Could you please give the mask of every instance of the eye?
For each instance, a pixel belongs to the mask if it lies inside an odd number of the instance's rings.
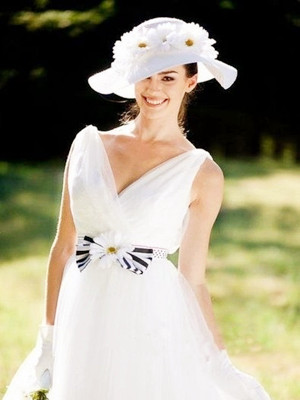
[[[162,79],[162,80],[167,82],[174,81],[174,78],[170,76],[164,76]]]

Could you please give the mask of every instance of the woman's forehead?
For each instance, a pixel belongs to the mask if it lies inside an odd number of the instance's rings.
[[[185,71],[185,70],[184,66],[180,65],[181,66],[170,67],[158,72],[151,75],[151,76],[158,75],[175,74],[180,74],[180,73]]]

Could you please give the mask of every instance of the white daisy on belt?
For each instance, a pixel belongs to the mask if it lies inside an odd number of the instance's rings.
[[[86,236],[79,236],[76,248],[76,260],[80,273],[93,261],[97,261],[97,265],[101,268],[108,268],[114,265],[118,265],[125,269],[140,275],[147,269],[153,258],[153,248],[149,247],[132,245],[122,233],[113,231],[107,231],[94,237]]]
[[[128,252],[133,251],[134,247],[128,243],[123,235],[118,232],[109,231],[101,234],[95,237],[93,237],[93,241],[90,245],[89,253],[91,260],[100,260],[99,266],[102,268],[107,268],[111,267],[112,263],[115,263],[119,260],[128,255]]]

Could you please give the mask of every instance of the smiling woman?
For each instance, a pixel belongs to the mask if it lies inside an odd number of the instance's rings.
[[[175,115],[179,115],[179,111],[183,101],[183,97],[188,95],[195,87],[197,83],[197,73],[188,78],[185,67],[183,66],[172,67],[172,70],[163,71],[142,80],[137,83],[135,87],[135,93],[136,101],[142,114],[146,113],[149,118],[159,118],[166,114],[167,112],[170,117],[173,112]],[[178,122],[179,117],[177,119]]]
[[[237,369],[230,361],[215,319],[210,296],[205,283],[205,274],[210,234],[222,203],[224,180],[222,170],[206,150],[194,146],[183,133],[182,124],[185,99],[200,82],[215,78],[225,88],[230,87],[238,74],[235,68],[216,59],[218,54],[212,46],[215,42],[201,26],[172,18],[156,18],[141,24],[122,36],[114,45],[114,60],[109,69],[98,73],[89,78],[90,87],[104,94],[114,93],[125,98],[134,98],[138,110],[134,118],[107,132],[102,132],[90,124],[75,135],[66,164],[58,229],[49,255],[44,319],[39,329],[37,343],[12,380],[3,400],[14,400],[43,395],[52,400],[121,400],[198,400],[202,398],[209,400],[270,400],[269,395],[255,378]],[[179,250],[177,268],[167,257]]]
[[[182,134],[186,135],[185,127],[186,123],[186,118],[187,108],[196,93],[195,89],[185,92],[180,105],[177,118],[178,124],[182,130]],[[140,109],[137,102],[129,103],[128,109],[123,113],[120,119],[121,123],[125,124],[133,120],[139,115]],[[185,69],[186,78],[191,78],[197,76],[198,70],[197,63],[191,63],[189,64],[184,64],[181,68]],[[173,70],[168,71],[163,71],[158,74],[161,78],[164,81],[170,85],[176,77],[172,76],[172,73],[178,76],[178,72]],[[155,100],[155,98],[148,97],[147,99],[148,103],[155,105],[159,105],[163,100]],[[152,77],[147,78],[148,81],[154,78]]]
[[[183,134],[186,136],[187,132],[185,131],[187,110],[188,106],[196,94],[196,89],[185,93],[180,105],[177,120]],[[140,109],[137,102],[132,102],[128,104],[127,110],[124,111],[121,116],[120,121],[123,125],[135,119],[139,113]],[[196,76],[198,73],[198,66],[196,62],[195,63],[185,64],[183,66],[185,70],[186,77],[189,78]],[[175,78],[167,76],[164,79],[167,81],[171,81]],[[162,71],[160,74],[168,75],[172,70],[170,71]],[[152,79],[150,77],[145,79]],[[175,73],[177,71],[173,71]]]

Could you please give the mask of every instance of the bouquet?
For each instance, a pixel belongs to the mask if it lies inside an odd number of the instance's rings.
[[[40,389],[29,393],[29,394],[25,397],[30,398],[33,400],[49,400],[47,396],[47,393],[50,391],[47,389]]]

